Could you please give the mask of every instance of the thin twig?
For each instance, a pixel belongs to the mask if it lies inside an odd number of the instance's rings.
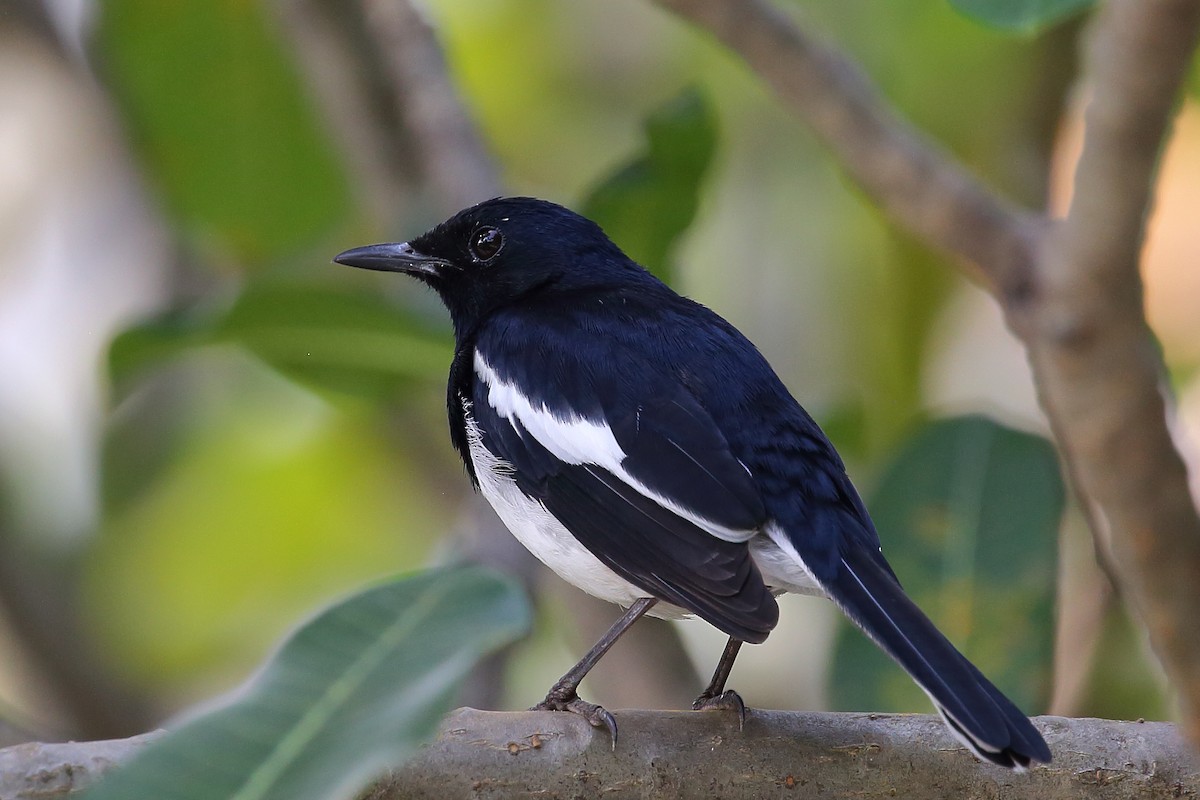
[[[998,197],[927,137],[891,109],[853,60],[827,43],[819,41],[766,0],[655,0],[658,4],[703,27],[739,54],[791,108],[800,114],[837,157],[841,166],[894,221],[934,246],[966,260],[962,266],[1003,296],[1022,296],[1028,289],[1042,218]]]

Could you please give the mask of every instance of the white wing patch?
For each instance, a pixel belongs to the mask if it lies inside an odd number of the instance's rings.
[[[513,468],[485,448],[478,427],[471,415],[469,401],[463,401],[467,440],[480,491],[515,537],[536,557],[569,583],[598,598],[626,607],[648,594],[617,574],[592,554],[539,502],[523,494],[512,477]],[[683,618],[691,615],[673,604],[661,602],[655,605],[649,615],[665,618]]]
[[[503,380],[476,349],[474,356],[474,366],[477,377],[487,388],[487,401],[497,414],[512,424],[517,422],[544,448],[561,461],[573,465],[591,464],[606,470],[639,493],[719,539],[731,542],[749,541],[758,531],[731,528],[700,516],[648,487],[628,473],[623,465],[626,456],[608,425],[601,421],[595,422],[576,414],[561,416],[552,412],[543,404],[535,406],[515,384]]]

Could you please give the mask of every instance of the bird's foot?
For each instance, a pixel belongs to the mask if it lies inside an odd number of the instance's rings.
[[[738,716],[740,729],[744,728],[746,716],[746,708],[739,694],[732,690],[728,690],[716,695],[706,692],[701,694],[693,703],[693,710],[723,710],[735,712]]]
[[[606,729],[610,736],[612,747],[615,751],[618,733],[616,721],[612,714],[602,707],[585,701],[578,697],[574,690],[564,691],[558,691],[558,687],[554,687],[543,701],[534,706],[530,710],[564,711],[580,715],[590,723],[593,727]]]

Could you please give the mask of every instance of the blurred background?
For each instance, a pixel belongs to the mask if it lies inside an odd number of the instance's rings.
[[[471,491],[446,435],[443,392],[453,344],[441,304],[415,282],[333,266],[330,256],[353,245],[408,239],[461,207],[499,193],[539,195],[588,213],[641,262],[745,331],[834,440],[877,520],[885,550],[907,588],[954,641],[1029,713],[1167,718],[1171,702],[1141,633],[1129,621],[1062,486],[1022,352],[988,297],[939,256],[890,226],[745,66],[706,37],[643,0],[428,0],[415,9],[399,0],[0,0],[0,740],[115,737],[142,731],[246,679],[284,633],[326,603],[380,577],[456,560],[479,560],[521,575],[539,603],[532,637],[482,668],[464,689],[463,702],[502,708],[529,707],[620,612],[585,599],[525,556]],[[1077,50],[1086,19],[1071,18],[1035,35],[1015,36],[963,17],[942,0],[879,3],[779,0],[784,9],[854,54],[891,101],[996,189],[1028,207],[1065,209],[1085,93],[1076,88]],[[780,627],[763,646],[744,649],[731,681],[751,707],[929,711],[926,698],[823,601],[787,597]],[[1147,302],[1181,409],[1178,438],[1193,466],[1200,432],[1200,78],[1194,79],[1165,159],[1146,259]],[[701,623],[644,622],[595,670],[584,695],[611,708],[688,706],[719,657],[724,637]]]

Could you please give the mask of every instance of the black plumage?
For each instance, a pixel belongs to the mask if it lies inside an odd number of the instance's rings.
[[[1013,768],[1051,760],[1048,748],[1026,717],[960,654],[905,595],[882,554],[876,529],[832,445],[751,343],[729,323],[703,306],[680,296],[629,259],[593,223],[559,206],[530,198],[504,198],[469,208],[407,244],[372,245],[343,253],[335,260],[353,266],[409,273],[435,288],[450,311],[457,344],[447,394],[452,440],[474,482],[521,541],[569,582],[631,609],[597,647],[551,691],[541,707],[571,709],[616,732],[610,715],[574,695],[579,678],[639,615],[693,613],[730,635],[732,645],[698,706],[729,704],[723,685],[739,642],[762,642],[778,620],[775,592],[824,593],[902,666],[931,697],[953,732],[982,758]]]

